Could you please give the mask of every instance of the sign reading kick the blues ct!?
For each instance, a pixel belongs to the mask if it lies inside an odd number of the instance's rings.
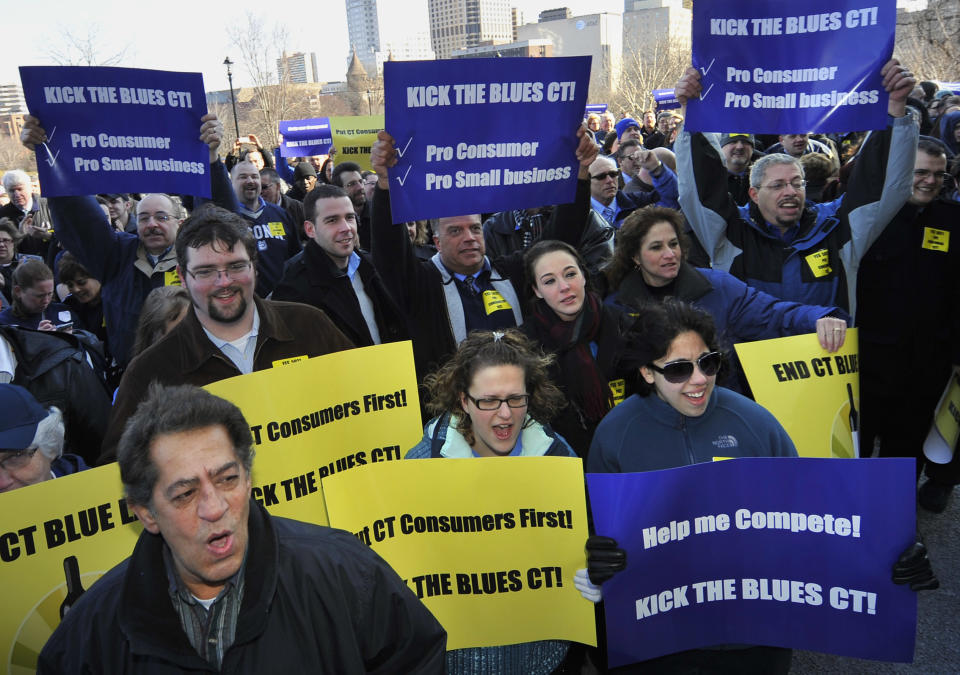
[[[384,63],[386,129],[394,138],[400,159],[390,171],[390,199],[394,222],[513,209],[574,201],[578,169],[575,153],[578,142],[575,133],[583,119],[590,72],[590,57],[474,59]]]
[[[692,65],[702,73],[702,94],[688,104],[686,127],[688,131],[775,133],[839,132],[885,128],[888,97],[879,72],[893,52],[896,18],[895,0],[807,0],[803,3],[781,0],[714,0],[694,4],[692,35]]]
[[[323,117],[279,122],[279,132],[282,137],[280,149],[282,157],[302,157],[327,154],[332,144],[332,139],[329,118]]]
[[[24,94],[30,114],[38,118],[49,140],[37,149],[38,172],[44,197],[126,192],[165,192],[210,197],[209,150],[200,138],[201,117],[208,112],[201,74],[106,67],[20,67],[20,73]]]

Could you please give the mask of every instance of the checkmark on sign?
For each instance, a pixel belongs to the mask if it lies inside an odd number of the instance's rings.
[[[407,142],[402,151],[398,148],[397,153],[400,158],[404,158],[403,157],[407,151],[411,142],[412,142],[412,136]]]
[[[412,167],[413,166],[408,166],[408,167],[402,179],[398,176],[395,178],[397,179],[401,186],[403,186],[405,181],[407,178]]]

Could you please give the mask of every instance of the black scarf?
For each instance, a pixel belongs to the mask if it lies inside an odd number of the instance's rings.
[[[587,421],[597,423],[612,406],[612,397],[609,385],[603,377],[590,349],[590,343],[598,337],[602,321],[602,309],[599,296],[589,291],[585,297],[581,312],[574,321],[563,321],[541,298],[534,304],[533,319],[537,325],[541,343],[546,350],[556,353],[560,372],[564,375],[564,383],[571,401],[582,411]]]

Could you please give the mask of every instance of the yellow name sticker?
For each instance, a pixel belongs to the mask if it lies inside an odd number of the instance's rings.
[[[301,356],[296,356],[278,360],[272,362],[272,367],[274,368],[288,365],[304,361],[308,359],[308,355],[299,355]]]
[[[924,238],[922,248],[935,251],[948,252],[949,248],[949,244],[950,232],[925,226],[924,231]]]
[[[818,278],[826,276],[832,273],[832,267],[830,266],[829,253],[828,249],[822,249],[806,256],[805,259],[809,266],[814,276]]]
[[[486,314],[489,315],[496,311],[503,310],[511,310],[512,308],[499,292],[495,290],[486,290],[482,292],[482,297]]]
[[[181,280],[179,275],[175,269],[164,272],[164,286],[181,286]]]
[[[618,405],[623,402],[625,395],[625,379],[617,379],[609,382],[608,385],[612,393],[612,400],[614,406]]]
[[[276,237],[282,237],[286,234],[284,226],[282,222],[270,222],[268,225],[270,233]]]

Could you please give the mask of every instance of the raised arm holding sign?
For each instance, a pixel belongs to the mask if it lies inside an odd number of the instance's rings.
[[[831,203],[805,204],[805,183],[799,162],[786,155],[770,155],[758,161],[751,172],[750,203],[739,208],[727,191],[726,171],[715,138],[683,130],[676,145],[680,183],[680,203],[693,230],[710,257],[713,268],[728,271],[757,289],[785,300],[842,307],[855,316],[856,298],[856,269],[862,256],[910,196],[918,130],[915,122],[905,114],[905,101],[916,82],[912,74],[893,58],[880,70],[884,87],[889,94],[888,113],[892,119],[884,130],[873,132],[863,144],[845,195]],[[676,86],[677,99],[684,105],[702,92],[700,71],[690,67]]]
[[[429,372],[434,364],[441,363],[473,329],[498,330],[520,325],[523,320],[521,300],[525,295],[523,252],[519,251],[491,260],[486,257],[480,216],[476,214],[441,218],[433,240],[439,251],[430,261],[418,261],[404,225],[395,225],[391,209],[390,191],[406,189],[395,182],[392,188],[388,169],[398,164],[399,154],[393,136],[382,130],[371,150],[371,163],[379,179],[374,198],[372,233],[374,263],[410,321],[418,372]],[[582,123],[577,132],[576,160],[579,164],[576,202],[557,206],[543,231],[543,239],[559,239],[576,246],[585,227],[590,206],[589,168],[598,151]]]
[[[184,216],[181,205],[165,193],[146,194],[137,206],[137,235],[124,232],[117,232],[92,196],[51,197],[49,203],[57,237],[65,248],[77,256],[93,277],[101,282],[103,310],[111,352],[120,364],[125,366],[131,358],[140,308],[148,293],[156,287],[181,284],[175,269],[177,262],[173,244]],[[222,124],[213,112],[200,117],[199,141],[206,145],[209,162],[204,177],[209,192],[211,166],[219,164],[218,151],[223,134]],[[21,142],[31,150],[48,142],[48,134],[40,119],[27,115],[21,135]]]

